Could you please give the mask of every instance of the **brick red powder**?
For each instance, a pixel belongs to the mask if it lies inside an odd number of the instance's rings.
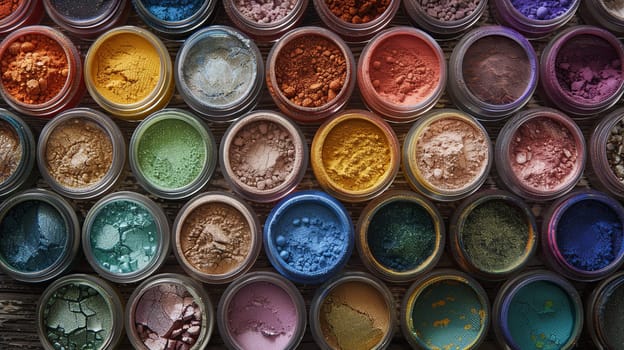
[[[0,20],[5,18],[9,16],[11,14],[20,6],[23,1],[24,0],[0,0]]]
[[[339,18],[346,22],[357,24],[366,23],[371,21],[380,16],[386,10],[390,3],[390,0],[325,0],[325,2],[332,13]]]

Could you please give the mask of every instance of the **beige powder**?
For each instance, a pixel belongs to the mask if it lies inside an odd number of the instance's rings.
[[[8,123],[4,121],[0,121],[0,182],[6,181],[17,169],[22,158],[22,149],[20,140],[14,128]]]

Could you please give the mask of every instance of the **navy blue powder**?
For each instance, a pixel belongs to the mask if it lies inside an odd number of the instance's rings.
[[[164,21],[180,21],[190,17],[194,14],[201,8],[203,1],[199,0],[144,0],[143,3],[146,8],[157,18]]]
[[[550,20],[561,16],[569,10],[574,0],[552,0],[546,1],[524,0],[512,0],[512,5],[525,16],[531,19],[540,20]]]

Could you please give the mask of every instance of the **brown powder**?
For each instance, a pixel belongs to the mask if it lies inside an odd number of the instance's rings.
[[[367,23],[375,19],[385,12],[391,1],[389,0],[325,0],[325,2],[332,13],[337,17],[343,20],[343,21],[355,24]]]
[[[15,130],[10,124],[5,121],[0,121],[0,182],[4,182],[16,171],[22,158],[22,149],[20,139]]]
[[[0,0],[0,20],[5,18],[12,14],[20,6],[23,1],[24,0]]]

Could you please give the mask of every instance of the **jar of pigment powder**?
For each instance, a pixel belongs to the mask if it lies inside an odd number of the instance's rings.
[[[44,16],[44,8],[41,0],[18,0],[7,2],[0,7],[0,35],[5,35],[25,26],[38,24]]]
[[[365,104],[372,110],[382,115],[391,122],[411,122],[430,109],[436,104],[444,92],[446,82],[447,68],[444,54],[438,43],[426,33],[411,27],[400,26],[385,30],[374,37],[363,49],[358,62],[357,78],[360,91]]]
[[[39,137],[37,153],[37,161],[40,173],[52,189],[64,196],[76,199],[90,199],[101,195],[110,190],[121,180],[126,160],[126,147],[123,134],[117,125],[106,115],[96,110],[88,108],[74,108],[61,113],[55,117],[44,126]]]
[[[216,284],[227,283],[239,277],[249,270],[255,262],[260,252],[262,243],[261,228],[258,217],[251,207],[240,199],[226,192],[207,192],[194,197],[181,208],[173,224],[173,250],[178,261],[184,270],[190,275],[203,282]]]
[[[482,26],[464,35],[453,50],[449,61],[448,90],[449,96],[459,108],[474,115],[480,120],[489,121],[502,119],[519,110],[529,102],[537,86],[538,78],[538,60],[534,49],[526,38],[512,29],[500,26]]]
[[[596,1],[582,1],[580,6],[579,15],[581,16],[585,23],[600,26],[619,36],[624,35],[624,2],[617,0],[598,0]]]
[[[384,349],[388,347],[392,339],[396,322],[396,313],[393,295],[386,285],[369,274],[361,272],[345,272],[322,285],[316,292],[310,306],[310,325],[312,335],[317,345],[322,349]]]
[[[581,334],[583,326],[583,305],[578,293],[572,284],[562,277],[550,271],[544,270],[533,270],[516,276],[503,284],[499,291],[493,304],[492,325],[496,339],[503,350],[573,349]]]
[[[537,238],[538,232],[535,218],[529,206],[519,198],[507,192],[499,190],[483,190],[465,199],[457,208],[450,219],[449,230],[450,249],[454,258],[462,269],[474,276],[486,280],[502,280],[523,269],[535,253],[537,246]]]
[[[129,147],[129,164],[138,183],[149,192],[159,197],[167,199],[179,199],[186,198],[200,191],[209,181],[214,171],[217,161],[217,147],[214,137],[202,120],[189,112],[180,109],[166,108],[154,113],[140,123],[133,132]]]
[[[400,322],[403,336],[413,348],[430,350],[439,349],[478,349],[486,336],[490,321],[490,311],[489,302],[485,291],[478,282],[465,273],[450,269],[438,269],[414,282],[405,294],[401,307]]]
[[[129,297],[124,317],[126,333],[134,349],[143,350],[172,348],[177,349],[199,350],[206,349],[214,328],[215,318],[213,305],[208,294],[201,283],[184,275],[172,273],[163,273],[149,278],[139,285]]]
[[[0,199],[3,199],[12,194],[29,187],[36,182],[37,173],[33,171],[36,157],[36,146],[34,137],[30,128],[26,122],[16,115],[5,109],[0,108],[0,165]]]
[[[223,3],[224,8],[229,18],[235,26],[258,42],[273,42],[280,38],[283,34],[299,25],[302,21],[308,5],[308,0],[288,0],[272,1],[268,2],[260,0],[224,0]]]
[[[309,26],[295,29],[289,32],[279,39],[268,54],[266,65],[266,80],[269,91],[274,102],[283,113],[299,122],[308,123],[318,123],[337,112],[347,105],[355,86],[355,61],[351,50],[342,39],[334,33],[324,28]],[[325,72],[320,76],[318,72]]]
[[[70,204],[60,196],[50,191],[41,189],[30,189],[12,196],[5,200],[0,206],[0,270],[18,281],[37,283],[47,281],[55,278],[69,270],[80,248],[80,227],[76,213]]]
[[[339,114],[326,121],[317,131],[312,142],[310,154],[312,169],[320,186],[331,195],[347,202],[359,202],[366,201],[380,194],[391,185],[399,169],[400,160],[398,139],[392,128],[381,118],[370,112],[363,110],[350,110]]]
[[[595,117],[597,113],[604,111],[618,102],[624,93],[624,74],[621,69],[624,61],[624,46],[614,35],[603,29],[591,26],[574,26],[557,34],[543,50],[540,62],[540,85],[545,98],[560,109],[577,117]]]
[[[139,121],[151,113],[160,110],[166,106],[174,93],[174,83],[171,59],[166,47],[160,39],[146,29],[133,26],[121,26],[108,31],[96,39],[90,47],[85,58],[85,83],[90,95],[99,106],[110,113],[124,120]],[[128,76],[137,77],[129,80],[124,78]]]
[[[72,34],[82,39],[87,39],[94,38],[106,31],[123,24],[127,19],[130,7],[128,0],[102,0],[95,2],[91,0],[42,0],[49,17],[58,25]]]
[[[219,154],[220,168],[230,188],[248,200],[259,202],[274,202],[294,190],[301,181],[307,168],[308,162],[308,147],[301,130],[298,125],[278,112],[266,110],[257,110],[244,115],[227,129],[221,140]]]
[[[591,183],[594,187],[624,200],[624,163],[622,157],[624,157],[624,108],[618,108],[605,116],[601,119],[592,132],[591,137],[588,143],[588,159],[586,170],[586,174]]]
[[[0,95],[9,106],[21,113],[33,116],[48,118],[66,109],[74,107],[78,104],[84,94],[82,64],[79,52],[70,39],[59,31],[50,27],[37,25],[22,28],[12,32],[0,43],[0,62],[3,67],[3,72],[0,82]],[[36,67],[31,69],[25,67]]]
[[[624,342],[624,334],[622,331],[624,312],[624,271],[621,271],[603,281],[593,290],[586,303],[585,316],[585,320],[588,332],[597,348],[602,349],[621,349]]]
[[[37,332],[44,350],[69,349],[86,349],[101,350],[114,349],[120,341],[124,330],[124,323],[123,318],[124,308],[118,292],[112,285],[97,277],[85,274],[72,274],[56,280],[46,288],[38,302],[36,311],[37,317]]]
[[[230,121],[256,106],[262,90],[264,75],[264,66],[261,53],[255,43],[236,29],[225,26],[211,26],[200,30],[189,37],[183,44],[178,52],[175,64],[175,78],[177,87],[185,102],[194,110],[211,121],[222,122]]]
[[[514,29],[530,39],[535,39],[544,37],[562,27],[573,18],[581,0],[560,0],[544,1],[522,0],[493,0],[490,4],[495,19],[500,24]]]
[[[555,270],[568,278],[580,281],[595,281],[604,278],[619,269],[624,261],[624,208],[619,202],[603,193],[592,190],[583,190],[569,194],[552,204],[546,212],[543,219],[541,241],[543,254],[547,263]]]
[[[385,280],[393,282],[401,282],[412,281],[418,276],[431,270],[438,262],[444,250],[445,234],[445,225],[441,215],[433,203],[415,193],[408,191],[388,191],[381,196],[373,200],[363,209],[356,226],[356,245],[360,257],[365,266],[376,275]]]
[[[218,0],[132,0],[133,7],[138,16],[153,30],[160,36],[170,39],[174,39],[183,40],[185,36],[205,25],[209,20],[214,12]]]
[[[332,31],[338,34],[348,42],[353,43],[362,43],[367,41],[377,33],[387,27],[393,19],[401,4],[401,0],[359,0],[355,1],[343,0],[313,0],[314,6],[321,21]]]
[[[450,1],[436,0],[432,1],[420,0],[404,0],[403,4],[406,13],[413,23],[437,38],[443,40],[457,38],[477,23],[487,8],[488,0]]]
[[[417,120],[409,131],[405,138],[402,151],[402,165],[404,174],[410,186],[417,191],[432,199],[440,201],[454,201],[465,197],[478,190],[486,180],[493,160],[493,152],[489,137],[484,127],[470,115],[453,109],[438,109]]]
[[[306,308],[304,300],[296,286],[282,276],[273,272],[257,271],[248,274],[230,284],[224,292],[220,300],[217,311],[217,322],[221,336],[228,349],[235,350],[258,349],[271,349],[276,350],[297,348],[304,335],[306,327]]]
[[[511,118],[502,128],[496,141],[496,147],[495,162],[499,180],[499,184],[524,199],[536,201],[545,201],[559,197],[572,190],[581,177],[585,163],[585,143],[582,132],[577,124],[567,116],[559,111],[543,107],[538,107],[521,111]]]

